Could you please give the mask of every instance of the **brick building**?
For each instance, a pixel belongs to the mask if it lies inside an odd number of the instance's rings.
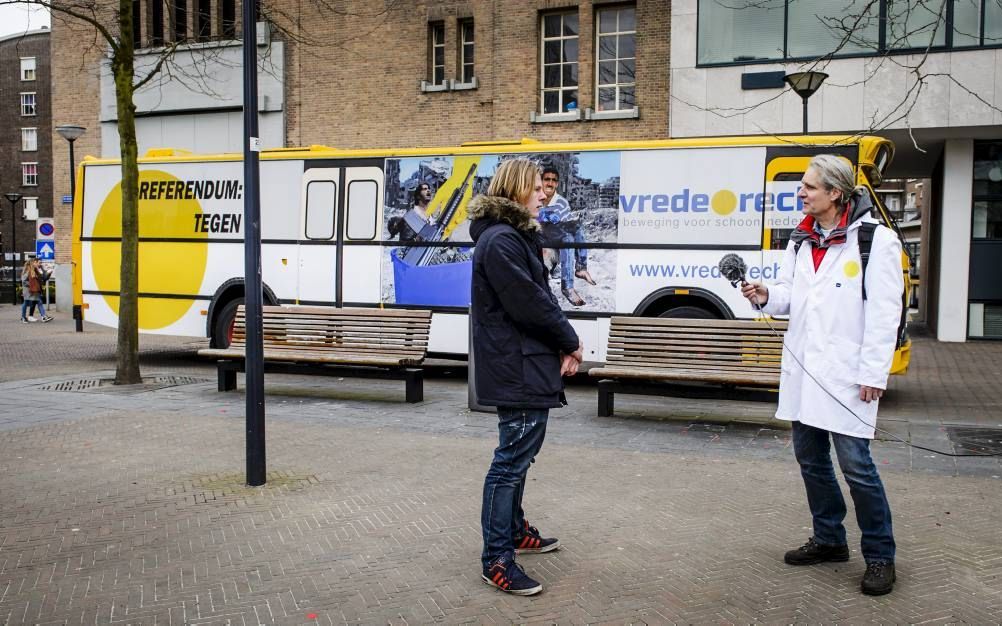
[[[46,29],[17,34],[0,39],[0,144],[0,194],[15,192],[23,195],[16,207],[13,223],[17,236],[12,238],[11,204],[0,195],[0,220],[4,254],[11,252],[16,241],[18,253],[34,252],[35,220],[39,217],[51,217],[53,204],[51,164],[50,32]]]
[[[347,148],[434,145],[528,137],[543,140],[658,139],[668,136],[668,96],[669,3],[645,0],[629,3],[594,0],[418,0],[414,2],[375,4],[362,0],[346,0],[333,12],[321,12],[316,3],[264,0],[258,29],[260,133],[263,147],[323,144]],[[182,42],[173,61],[181,70],[154,80],[136,95],[139,151],[161,145],[203,152],[241,151],[241,86],[240,47],[234,36],[241,31],[241,5],[235,0],[138,1],[137,67],[150,66],[166,43]],[[113,85],[102,45],[80,45],[94,40],[93,31],[53,14],[54,118],[57,124],[77,124],[93,129],[77,142],[77,154],[115,156],[119,153]],[[68,189],[68,150],[61,140],[55,152],[56,196]],[[56,206],[58,223],[69,224],[69,207]],[[69,261],[67,239],[58,249],[59,261]]]

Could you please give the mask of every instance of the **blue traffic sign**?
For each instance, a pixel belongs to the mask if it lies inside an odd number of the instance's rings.
[[[72,204],[72,196],[70,195],[63,195],[62,198],[62,203],[65,204]]]
[[[39,260],[46,261],[50,261],[54,260],[55,248],[54,242],[50,241],[36,241],[36,256]]]

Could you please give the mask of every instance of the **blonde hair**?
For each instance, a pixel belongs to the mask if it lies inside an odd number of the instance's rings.
[[[491,181],[486,195],[503,197],[521,204],[525,203],[535,188],[536,178],[540,176],[540,169],[537,164],[527,159],[520,158],[503,161],[497,169]]]

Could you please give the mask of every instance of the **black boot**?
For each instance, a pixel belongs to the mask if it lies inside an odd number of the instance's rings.
[[[867,565],[866,571],[862,579],[861,588],[862,593],[875,596],[888,594],[892,591],[896,578],[894,563],[874,562]]]
[[[785,563],[792,565],[810,565],[825,562],[846,562],[849,558],[849,551],[847,545],[825,545],[817,543],[813,536],[803,546],[787,552],[784,557]]]

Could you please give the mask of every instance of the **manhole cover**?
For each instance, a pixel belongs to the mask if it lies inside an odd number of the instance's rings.
[[[954,445],[956,452],[968,452],[982,454],[1002,454],[1002,429],[992,428],[958,427],[950,426],[947,429],[949,439]]]
[[[206,379],[180,375],[156,375],[143,378],[143,383],[131,385],[115,385],[113,379],[90,378],[84,379],[76,379],[41,385],[38,389],[48,391],[75,392],[87,392],[129,394],[140,393],[182,385],[211,382]]]

